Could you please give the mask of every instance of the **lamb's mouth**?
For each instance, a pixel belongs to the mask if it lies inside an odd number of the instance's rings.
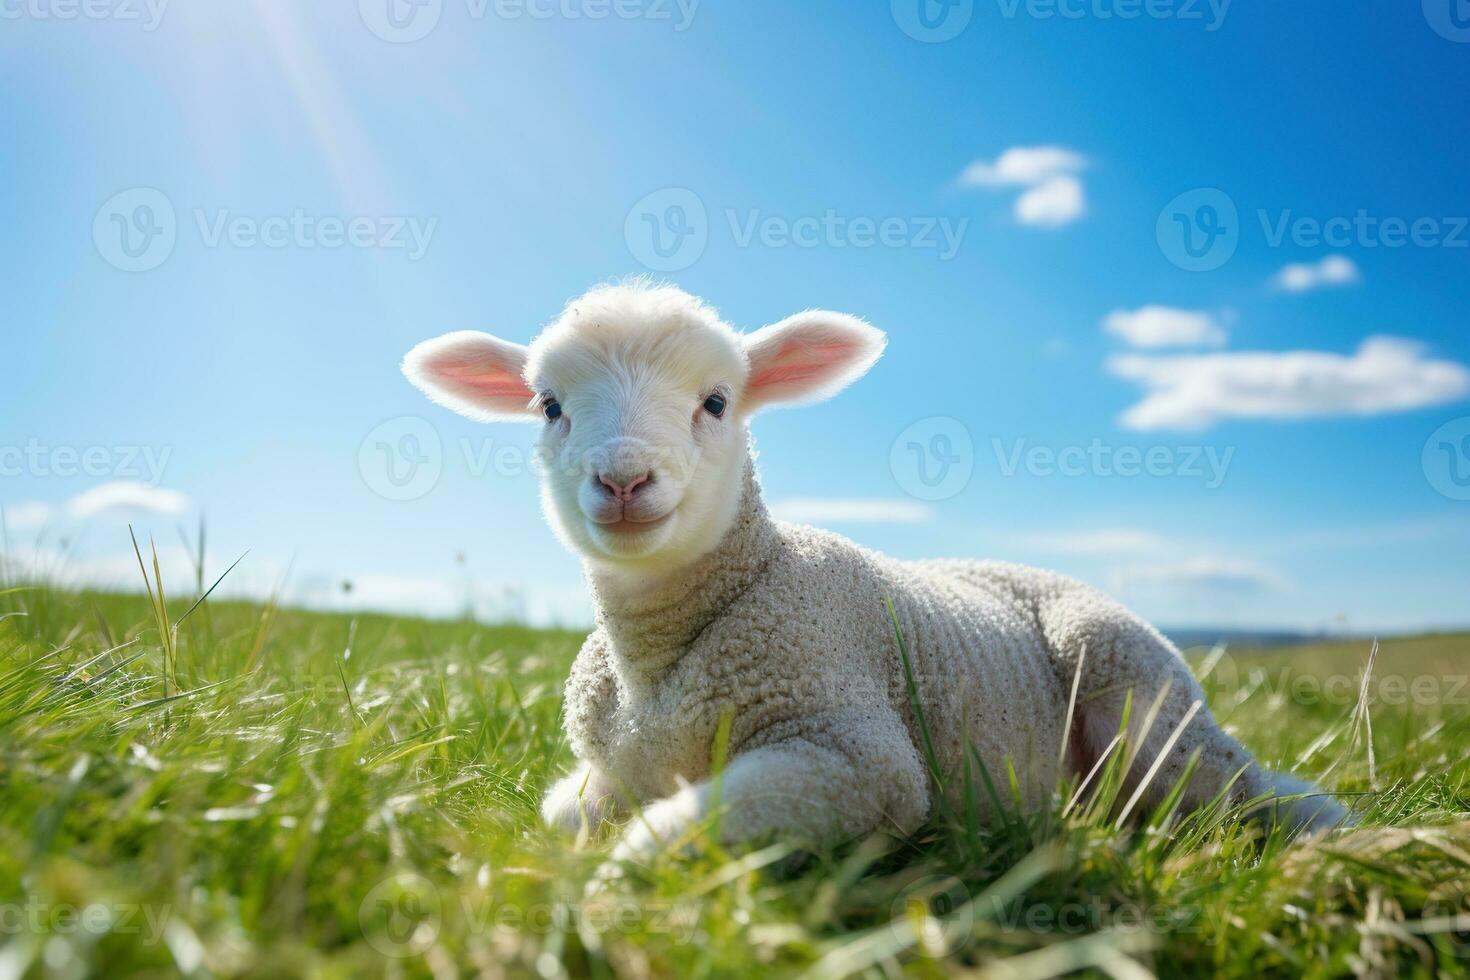
[[[590,521],[595,528],[617,536],[634,535],[651,531],[664,525],[673,515],[674,511],[670,510],[654,518],[641,520],[622,518],[609,522]]]

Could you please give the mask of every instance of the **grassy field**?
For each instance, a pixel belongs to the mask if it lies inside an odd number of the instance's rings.
[[[1321,778],[1352,802],[1363,827],[1325,841],[1294,845],[1226,811],[1140,814],[1118,826],[1112,794],[1064,812],[1066,788],[1051,812],[980,829],[969,812],[940,816],[912,840],[871,839],[820,855],[791,855],[778,843],[735,854],[699,842],[588,893],[608,840],[564,840],[540,828],[536,808],[540,793],[569,760],[558,722],[561,681],[581,637],[568,633],[367,615],[345,616],[210,600],[184,615],[195,596],[173,597],[163,618],[148,598],[32,588],[0,595],[0,980],[16,976],[657,976],[969,974],[1035,978],[1075,970],[1098,975],[1334,976],[1353,973],[1464,977],[1470,970],[1470,636],[1386,639],[1365,687],[1368,642],[1202,659],[1213,708],[1265,762]]]

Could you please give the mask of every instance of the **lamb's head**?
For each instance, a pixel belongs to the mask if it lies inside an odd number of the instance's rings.
[[[854,317],[822,311],[801,313],[747,335],[738,334],[702,301],[674,287],[637,284],[598,287],[574,301],[527,347],[473,331],[452,333],[417,345],[403,361],[404,374],[435,401],[480,421],[535,421],[542,426],[540,449],[543,506],[552,525],[568,545],[593,562],[612,566],[673,568],[701,555],[717,544],[739,509],[748,452],[747,422],[754,412],[773,403],[816,400],[828,396],[865,372],[883,352],[884,334]]]

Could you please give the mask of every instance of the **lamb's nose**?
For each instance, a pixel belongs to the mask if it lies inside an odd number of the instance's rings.
[[[630,500],[632,496],[639,488],[647,486],[651,480],[651,472],[645,471],[620,484],[607,474],[598,474],[598,481],[603,486],[616,498],[625,501]]]

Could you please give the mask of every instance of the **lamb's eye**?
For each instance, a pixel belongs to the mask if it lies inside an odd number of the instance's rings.
[[[559,402],[554,399],[547,398],[543,403],[543,413],[548,421],[554,421],[561,417],[562,413],[562,408]]]
[[[726,400],[724,396],[718,393],[710,395],[703,403],[704,409],[712,415],[716,417],[721,417],[726,407]]]

